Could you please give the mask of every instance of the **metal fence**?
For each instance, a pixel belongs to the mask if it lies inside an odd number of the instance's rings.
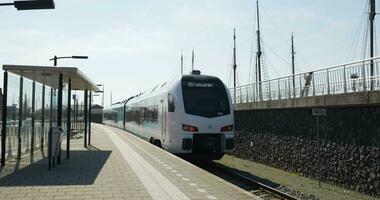
[[[366,59],[339,65],[333,66],[323,69],[279,78],[241,86],[234,88],[230,88],[230,92],[234,103],[240,103],[255,102],[277,100],[324,95],[350,93],[374,90],[380,90],[380,69],[379,67],[380,57],[373,57],[375,58]]]

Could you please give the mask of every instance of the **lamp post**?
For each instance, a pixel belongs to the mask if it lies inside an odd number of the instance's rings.
[[[24,0],[22,1],[15,1],[11,3],[0,3],[0,6],[13,6],[18,10],[28,10],[47,9],[54,9],[55,7],[55,5],[54,0]]]
[[[69,154],[70,150],[70,146],[71,124],[71,78],[69,78],[68,83],[68,102],[67,123],[67,144],[66,157],[67,159],[71,156]],[[58,92],[58,96],[57,113],[58,117],[57,122],[57,127],[62,128],[62,109],[63,87],[63,75],[61,72],[59,75]],[[50,61],[54,60],[54,65],[56,68],[57,64],[57,60],[60,59],[64,59],[68,58],[75,59],[88,59],[88,56],[68,56],[58,57],[55,55],[54,57],[50,59]],[[51,169],[51,159],[52,137],[52,133],[50,130],[49,135],[49,169]],[[58,153],[57,160],[58,158],[57,163],[60,164],[61,162],[61,150],[60,148]],[[87,94],[87,89],[86,92]],[[53,164],[54,166],[54,161]]]
[[[16,1],[9,3],[0,3],[0,6],[13,6],[18,10],[27,10],[48,9],[54,9],[55,5],[54,0],[25,0],[21,1]],[[7,86],[7,76],[5,71],[4,86],[3,102],[2,119],[2,123],[5,128],[7,121],[6,117],[7,115]],[[5,166],[5,156],[6,134],[6,130],[4,127],[1,131],[1,162],[0,160],[1,166]]]
[[[88,56],[67,56],[59,57],[55,56],[52,58],[48,60],[53,61],[54,61],[54,66],[57,66],[57,60],[60,59],[88,59]]]

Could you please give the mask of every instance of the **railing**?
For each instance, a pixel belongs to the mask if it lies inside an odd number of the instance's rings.
[[[380,69],[379,67],[380,57],[375,57],[369,59],[361,60],[349,63],[334,66],[323,69],[305,73],[297,74],[293,76],[288,76],[252,84],[240,86],[235,88],[230,88],[231,97],[234,103],[241,103],[267,101],[287,99],[335,94],[351,93],[374,90],[380,90]]]

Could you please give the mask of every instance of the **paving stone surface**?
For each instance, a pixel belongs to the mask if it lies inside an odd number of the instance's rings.
[[[49,171],[47,165],[46,152],[35,151],[33,158],[28,154],[23,156],[21,160],[8,160],[6,166],[0,169],[0,200],[14,199],[20,199],[102,199],[169,199],[217,199],[255,199],[255,197],[215,176],[152,145],[122,130],[102,125],[93,124],[92,131],[91,146],[83,148],[83,138],[71,139],[71,154],[70,159],[65,159],[66,152],[62,150],[62,163]],[[159,197],[161,191],[164,198]],[[62,144],[64,150],[66,145]],[[160,189],[157,184],[161,184]]]

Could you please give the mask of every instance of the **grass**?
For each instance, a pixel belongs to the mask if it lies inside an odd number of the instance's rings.
[[[248,160],[240,159],[229,155],[225,155],[222,159],[217,162],[226,166],[250,173],[261,178],[266,179],[284,186],[289,187],[306,194],[311,194],[320,199],[324,199],[328,200],[332,199],[357,200],[373,200],[378,199],[357,192],[346,189],[333,185],[325,183],[321,183],[321,188],[319,188],[317,180],[312,179],[301,176],[297,174],[284,171],[283,170],[271,167],[258,163],[253,162]]]

